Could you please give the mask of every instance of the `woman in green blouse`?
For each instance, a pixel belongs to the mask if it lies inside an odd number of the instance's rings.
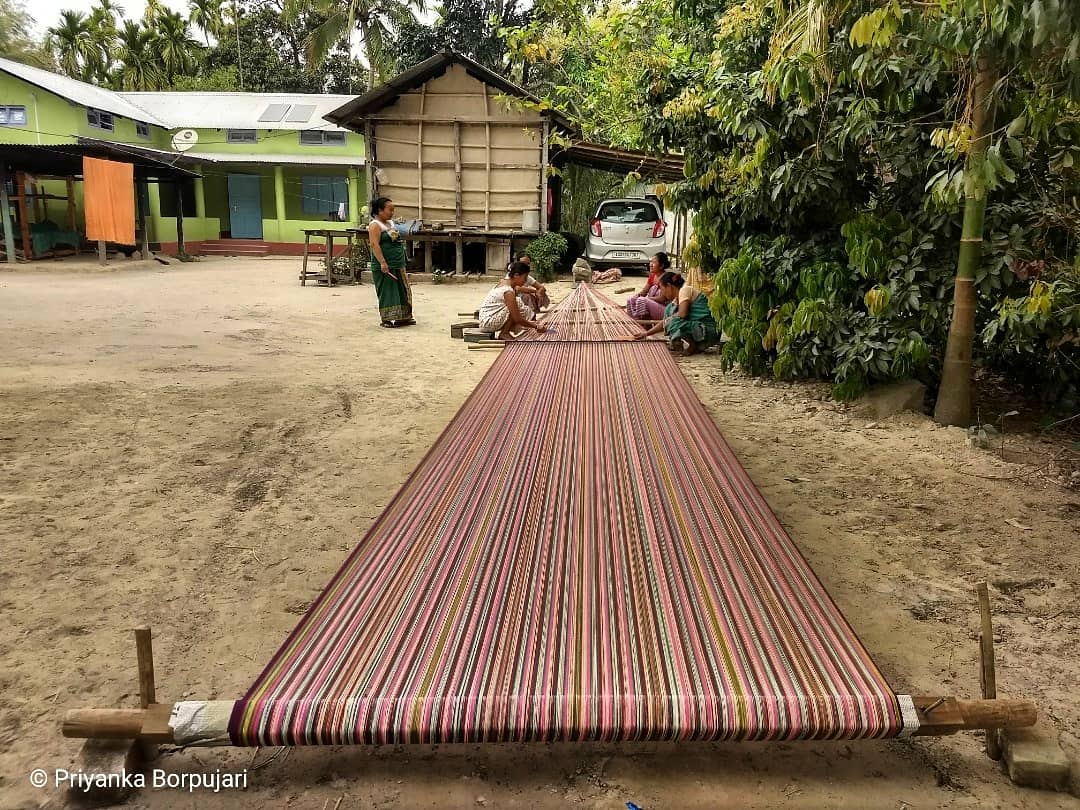
[[[403,238],[393,220],[394,206],[392,199],[381,197],[374,200],[371,205],[372,220],[368,227],[369,241],[371,256],[371,268],[379,303],[381,326],[391,328],[416,324],[412,311],[412,299],[406,267],[406,259]]]

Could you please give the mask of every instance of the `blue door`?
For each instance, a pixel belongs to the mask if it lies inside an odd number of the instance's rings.
[[[247,239],[263,239],[261,197],[261,179],[259,175],[228,174],[228,192],[230,208],[230,229],[232,238]]]

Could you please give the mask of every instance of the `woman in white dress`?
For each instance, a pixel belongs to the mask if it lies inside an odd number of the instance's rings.
[[[525,328],[532,329],[540,333],[547,331],[544,325],[534,320],[536,313],[529,307],[519,302],[518,289],[526,284],[529,276],[529,266],[520,262],[514,262],[510,267],[506,277],[488,293],[479,309],[479,329],[496,333],[499,339],[508,339]]]

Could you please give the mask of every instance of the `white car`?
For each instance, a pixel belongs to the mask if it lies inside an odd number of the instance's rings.
[[[644,268],[652,257],[658,253],[666,250],[666,227],[661,209],[655,201],[644,198],[604,199],[599,204],[590,224],[590,232],[585,251],[586,258],[593,267],[600,269],[611,266]]]

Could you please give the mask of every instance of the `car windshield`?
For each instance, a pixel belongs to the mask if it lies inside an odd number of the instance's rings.
[[[659,218],[658,212],[655,206],[649,202],[626,201],[611,201],[601,204],[599,211],[598,218],[606,222],[630,224],[656,222]]]

